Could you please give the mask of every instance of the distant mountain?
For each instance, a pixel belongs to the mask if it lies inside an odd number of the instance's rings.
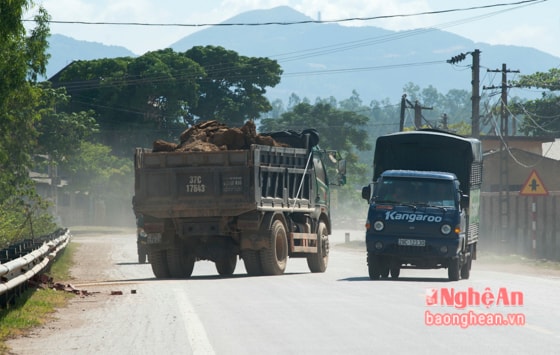
[[[49,48],[47,52],[51,55],[47,68],[47,79],[75,60],[88,60],[104,58],[112,58],[128,56],[136,57],[136,54],[123,47],[105,45],[101,43],[77,40],[63,35],[53,34],[49,39]]]
[[[407,31],[391,31],[372,26],[362,27],[343,26],[337,23],[327,24],[308,23],[292,25],[240,26],[214,26],[196,32],[168,46],[177,51],[185,51],[196,45],[219,45],[245,56],[266,57],[277,60],[282,67],[284,72],[281,83],[268,91],[267,96],[272,100],[279,98],[286,103],[293,92],[301,98],[307,97],[313,102],[317,97],[328,98],[332,96],[339,100],[349,98],[355,89],[366,105],[371,101],[389,98],[392,103],[399,103],[403,87],[411,82],[425,89],[431,85],[444,95],[451,89],[471,90],[471,70],[472,58],[469,54],[459,65],[447,64],[446,60],[461,53],[471,52],[478,48],[481,52],[480,63],[481,86],[490,84],[489,77],[494,79],[492,85],[500,85],[501,77],[499,73],[491,73],[486,70],[501,69],[504,62],[510,70],[520,70],[520,74],[531,74],[538,71],[546,71],[560,64],[560,58],[528,47],[495,45],[474,42],[458,35],[436,29],[419,29]],[[107,58],[136,55],[126,48],[76,40],[60,35],[52,35],[50,51],[52,55],[48,68],[49,78],[73,60]],[[311,21],[309,17],[286,6],[263,10],[256,10],[242,13],[223,22],[228,24]],[[539,94],[515,89],[513,95],[525,97]],[[514,79],[516,74],[508,74],[508,79]]]
[[[474,42],[458,35],[436,29],[421,29],[406,31],[390,31],[375,27],[352,27],[335,24],[308,23],[293,25],[242,26],[217,26],[208,28],[185,37],[169,46],[177,51],[184,51],[196,45],[219,45],[247,56],[267,57],[278,60],[284,71],[281,83],[269,91],[268,98],[282,98],[285,102],[292,93],[313,100],[317,97],[326,98],[332,96],[340,100],[351,96],[355,89],[366,104],[373,99],[380,100],[388,98],[394,103],[399,102],[403,87],[410,82],[425,88],[431,85],[443,94],[452,89],[471,90],[471,70],[472,58],[469,54],[464,61],[455,66],[445,63],[447,59],[462,53],[480,50],[481,80],[487,76],[486,69],[501,69],[504,62],[510,70],[520,70],[522,74],[529,74],[559,66],[560,58],[528,47],[495,45]],[[224,24],[309,21],[313,19],[285,6],[264,10],[249,11],[226,20]],[[499,86],[501,77],[493,83]],[[523,96],[522,92],[513,95]],[[509,79],[515,78],[511,73]]]

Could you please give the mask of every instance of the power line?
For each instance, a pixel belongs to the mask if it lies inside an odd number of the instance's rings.
[[[136,22],[112,22],[102,21],[98,22],[88,21],[73,21],[51,20],[48,23],[59,24],[99,25],[130,26],[145,26],[168,27],[202,27],[249,26],[289,25],[310,24],[337,23],[356,21],[367,21],[385,19],[410,17],[428,15],[432,15],[457,12],[462,12],[483,9],[521,5],[544,2],[549,0],[525,0],[515,2],[494,4],[478,6],[431,11],[403,14],[385,15],[366,17],[357,17],[329,20],[315,20],[293,21],[282,21],[234,23],[223,22],[221,23],[201,23],[197,24],[191,23],[158,23]],[[30,22],[35,20],[26,19],[22,21]]]

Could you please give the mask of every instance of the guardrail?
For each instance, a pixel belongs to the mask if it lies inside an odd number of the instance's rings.
[[[43,237],[3,250],[7,254],[14,253],[14,250],[28,250],[29,252],[12,260],[0,264],[0,309],[4,309],[18,296],[25,290],[28,282],[31,278],[43,272],[56,257],[59,252],[64,249],[70,240],[71,235],[68,229],[64,229],[56,232],[51,235]]]

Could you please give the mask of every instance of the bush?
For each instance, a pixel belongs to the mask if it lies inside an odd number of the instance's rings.
[[[48,211],[48,203],[37,196],[31,198],[19,196],[17,197],[12,197],[0,203],[0,249],[4,248],[19,241],[53,233],[58,228],[52,216]]]

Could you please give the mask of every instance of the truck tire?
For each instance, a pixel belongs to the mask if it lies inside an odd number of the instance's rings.
[[[460,262],[460,258],[453,258],[449,260],[448,271],[448,279],[451,281],[458,281],[460,277],[461,267]]]
[[[461,278],[466,280],[470,278],[470,272],[472,264],[472,247],[469,248],[470,252],[467,257],[465,264],[462,266],[460,274],[461,274]]]
[[[269,248],[261,250],[260,252],[261,264],[264,275],[279,275],[284,273],[287,264],[288,252],[287,234],[284,224],[279,220],[275,220],[272,224],[272,226],[269,231]]]
[[[381,266],[380,257],[373,255],[368,252],[367,257],[368,270],[369,276],[371,280],[379,280],[381,276]]]
[[[192,274],[194,267],[195,261],[195,257],[181,248],[175,247],[175,248],[167,250],[167,263],[169,270],[171,278],[190,278]]]
[[[248,275],[253,276],[259,276],[263,275],[263,274],[259,252],[255,250],[246,250],[241,252],[241,258],[242,258]]]
[[[389,277],[390,273],[390,266],[386,258],[384,258],[382,263],[381,264],[381,276],[386,279]]]
[[[147,253],[144,251],[139,251],[138,256],[138,263],[142,264],[146,263],[147,259]]]
[[[159,250],[157,251],[153,251],[149,253],[149,259],[154,275],[159,279],[164,278],[168,278],[171,276],[168,268],[167,261],[167,255],[165,250]]]
[[[317,234],[317,253],[312,254],[307,257],[307,263],[310,271],[313,273],[325,272],[328,264],[329,250],[328,230],[324,222],[320,222],[318,227]]]
[[[232,275],[234,272],[236,267],[237,261],[237,255],[233,255],[220,260],[215,261],[215,265],[218,273],[220,275],[225,275],[223,276]]]

